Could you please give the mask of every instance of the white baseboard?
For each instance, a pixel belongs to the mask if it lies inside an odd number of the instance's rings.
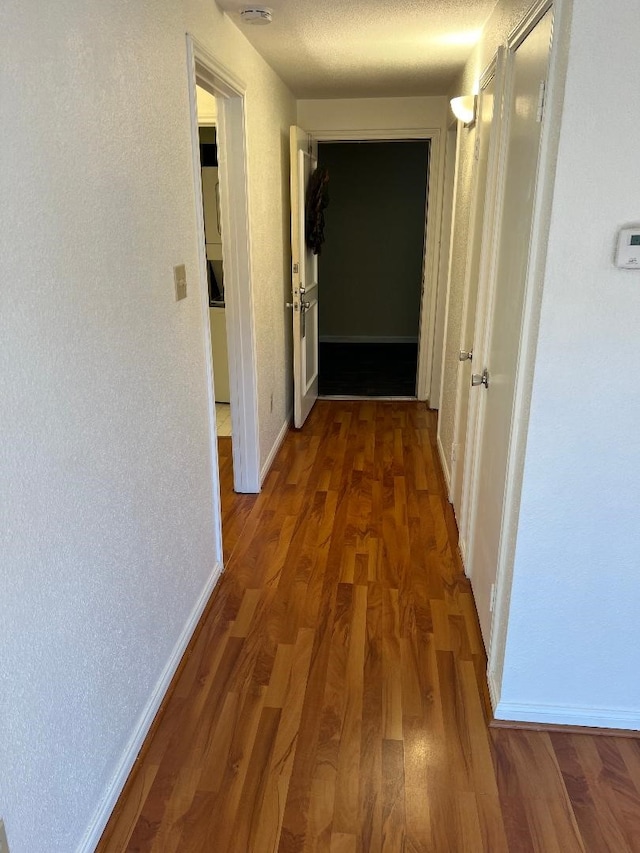
[[[451,494],[451,476],[446,458],[439,434],[437,437],[437,444],[438,452],[444,476],[447,492],[447,496],[450,503],[452,503]]]
[[[263,483],[284,440],[289,430],[293,416],[293,412],[290,410],[284,423],[281,428],[279,433],[262,467],[260,480],[261,484]]]
[[[458,548],[464,571],[465,571],[465,576],[469,576],[467,571],[466,562],[466,542],[463,538],[459,537],[458,542]]]
[[[418,336],[343,336],[319,335],[319,343],[418,343]]]
[[[640,730],[640,713],[636,711],[629,711],[617,709],[588,708],[565,706],[539,705],[533,705],[522,703],[513,703],[498,701],[494,708],[494,717],[499,720],[556,725],[581,726],[599,728],[631,730],[635,731]],[[493,700],[493,693],[491,680],[489,684]]]
[[[496,710],[499,705],[500,695],[500,686],[496,680],[495,675],[487,670],[487,680],[491,704],[495,717]]]
[[[222,564],[218,563],[214,568],[183,629],[156,686],[134,728],[116,771],[94,815],[84,836],[77,849],[77,853],[93,853],[96,848],[113,810],[121,793],[172,680],[205,608],[222,572]]]

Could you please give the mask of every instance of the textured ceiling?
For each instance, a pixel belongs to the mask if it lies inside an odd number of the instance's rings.
[[[467,59],[483,25],[497,0],[270,0],[264,4],[273,10],[273,23],[267,26],[245,25],[240,20],[238,10],[251,4],[240,0],[217,0],[219,6],[227,12],[258,51],[274,69],[298,98],[337,98],[447,94],[456,75]]]

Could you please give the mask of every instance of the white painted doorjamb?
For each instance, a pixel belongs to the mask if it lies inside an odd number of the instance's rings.
[[[445,342],[445,318],[447,291],[452,255],[451,251],[456,183],[456,158],[458,150],[458,122],[454,119],[446,129],[443,139],[444,156],[440,234],[438,248],[438,275],[435,310],[433,351],[429,400],[430,408],[439,410],[441,406],[442,386],[442,366]]]
[[[356,130],[309,130],[310,135],[316,142],[331,141],[353,141],[430,140],[427,188],[422,290],[419,324],[418,364],[416,390],[417,399],[425,401],[430,397],[435,327],[439,261],[439,236],[442,211],[442,177],[444,166],[444,146],[441,142],[441,130],[437,128],[410,128],[404,129]]]
[[[189,82],[197,208],[196,212],[199,244],[201,292],[207,353],[207,379],[209,396],[213,462],[215,466],[214,482],[218,481],[217,456],[217,440],[210,331],[203,215],[200,182],[200,166],[196,98],[196,82],[218,98],[219,175],[221,202],[221,227],[223,235],[223,258],[225,269],[225,305],[230,386],[234,487],[237,492],[254,493],[261,491],[258,416],[257,371],[253,306],[246,156],[246,138],[244,118],[244,84],[191,36],[187,34],[187,52],[190,71]]]
[[[516,373],[516,383],[504,505],[503,523],[496,577],[496,595],[488,654],[488,677],[494,710],[499,702],[506,644],[510,599],[515,556],[516,538],[530,405],[546,256],[546,250],[554,182],[568,51],[570,4],[565,0],[540,0],[508,38],[505,65],[504,105],[507,104],[512,85],[513,56],[517,48],[549,9],[554,6],[553,36],[550,56],[546,106],[541,133],[540,151],[523,314],[520,351]],[[508,122],[501,121],[499,178],[504,177],[504,157],[509,131]],[[500,214],[496,214],[494,227],[499,227]]]
[[[480,92],[484,91],[493,78],[495,82],[494,109],[490,133],[486,183],[483,189],[484,195],[483,216],[480,222],[474,220],[472,228],[482,228],[481,250],[478,271],[478,286],[473,340],[474,356],[477,364],[484,364],[486,351],[485,327],[489,308],[489,284],[494,271],[497,252],[497,240],[493,239],[498,195],[498,181],[501,166],[500,155],[501,126],[504,97],[504,48],[500,48],[480,78]],[[474,493],[472,486],[476,478],[479,443],[478,425],[479,405],[485,399],[477,394],[469,396],[465,442],[464,465],[462,479],[460,505],[456,514],[459,526],[460,548],[467,576],[472,577],[471,553],[470,509]],[[458,387],[456,398],[456,411],[453,436],[457,435],[458,426],[457,422],[463,389]],[[465,283],[465,305],[462,318],[466,316],[469,281]],[[473,232],[469,239],[470,246],[473,241]],[[463,325],[461,340],[464,333]]]
[[[444,387],[444,377],[447,353],[446,349],[449,314],[453,253],[456,237],[456,217],[458,194],[463,123],[458,120],[457,127],[452,208],[451,234],[450,239],[444,315],[443,352],[441,363],[440,388]],[[452,502],[452,484],[450,462],[442,442],[441,431],[442,418],[438,417],[437,426],[436,443],[447,490],[447,497],[450,503]]]

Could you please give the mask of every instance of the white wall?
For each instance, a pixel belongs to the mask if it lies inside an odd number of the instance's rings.
[[[321,99],[299,100],[297,104],[297,119],[299,126],[308,131],[375,130],[430,128],[446,128],[448,101],[446,97],[428,97],[341,99]]]
[[[185,12],[171,0],[124,4],[110,0],[61,0],[53,7],[6,0],[0,37],[3,63],[0,237],[3,268],[0,314],[0,384],[2,428],[0,529],[3,534],[0,609],[0,814],[5,820],[12,853],[65,853],[77,849],[126,756],[127,746],[215,573],[214,525],[202,310],[197,282],[197,246],[184,30],[189,29],[247,83],[250,199],[254,239],[262,455],[266,455],[290,408],[283,301],[288,273],[285,129],[294,115],[294,102],[283,85],[212,3],[190,4]],[[190,294],[184,302],[173,301],[172,266],[186,263]],[[268,394],[274,392],[274,413],[269,413]]]
[[[616,231],[623,224],[640,221],[638,197],[640,118],[620,92],[621,82],[640,78],[640,63],[636,35],[640,18],[636,0],[617,0],[614,15],[603,5],[575,3],[543,296],[502,689],[500,716],[640,728],[640,587],[638,583],[640,480],[640,397],[635,384],[638,330],[640,326],[640,273],[617,270],[612,263]]]

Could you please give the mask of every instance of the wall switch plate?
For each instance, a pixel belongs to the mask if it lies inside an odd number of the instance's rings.
[[[174,272],[175,294],[176,302],[187,297],[187,286],[186,269],[184,264],[174,266]]]
[[[0,853],[9,853],[9,849],[4,822],[4,821],[0,819]]]

